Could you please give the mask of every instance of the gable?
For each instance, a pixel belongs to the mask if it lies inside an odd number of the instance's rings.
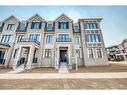
[[[12,21],[19,22],[19,21],[16,17],[12,15],[12,16],[9,17],[2,21],[2,22],[6,22],[10,21],[11,22]]]
[[[37,14],[35,14],[35,15],[31,17],[27,20],[28,22],[37,21],[45,21],[42,17]]]
[[[56,22],[67,21],[72,22],[73,20],[69,18],[69,17],[64,14],[61,15],[57,18],[55,20]]]

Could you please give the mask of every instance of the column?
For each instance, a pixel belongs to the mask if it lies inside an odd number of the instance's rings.
[[[13,64],[13,69],[16,69],[17,65],[18,60],[19,62],[21,51],[22,51],[22,47],[20,45],[17,56]]]
[[[27,65],[27,69],[31,69],[32,67],[34,54],[35,47],[34,46],[30,46],[30,51],[29,52]]]

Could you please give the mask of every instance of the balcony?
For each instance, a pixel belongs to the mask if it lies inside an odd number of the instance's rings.
[[[71,42],[71,38],[62,39],[60,38],[56,38],[56,42]]]
[[[24,38],[20,41],[18,42],[33,42],[38,45],[40,45],[40,42],[35,39]]]

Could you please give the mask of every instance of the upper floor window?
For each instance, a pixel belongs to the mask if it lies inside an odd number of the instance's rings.
[[[48,30],[52,30],[52,24],[48,24],[47,29]]]
[[[31,29],[41,29],[42,22],[32,22],[31,27]]]
[[[46,38],[46,43],[52,43],[52,35],[47,35]]]
[[[100,34],[87,34],[86,36],[87,42],[101,42],[101,39]]]
[[[24,35],[19,35],[17,41],[17,42],[21,42],[22,38],[23,40]]]
[[[62,42],[66,42],[70,41],[69,36],[69,34],[59,34],[58,41]]]
[[[26,27],[24,23],[20,23],[19,28],[19,30],[25,30],[25,26]]]
[[[85,26],[86,29],[99,29],[98,23],[86,23]]]
[[[81,37],[77,36],[75,38],[75,44],[80,44],[80,38]]]
[[[39,41],[40,34],[30,34],[29,36],[29,40],[32,41]]]
[[[8,24],[7,29],[9,31],[13,31],[14,29],[15,24]]]
[[[10,40],[11,35],[3,35],[1,41],[3,43],[8,43]]]
[[[96,49],[97,57],[98,58],[102,58],[102,52],[100,48],[98,48]]]
[[[88,50],[88,57],[90,58],[94,58],[93,51],[92,47],[91,49],[90,47]]]
[[[78,26],[74,26],[74,30],[78,30],[79,29]]]
[[[59,22],[58,25],[58,29],[69,29],[69,23],[67,22]]]

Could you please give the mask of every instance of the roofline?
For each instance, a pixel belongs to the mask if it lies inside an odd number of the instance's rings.
[[[62,16],[64,15],[65,16],[69,19],[70,19],[71,23],[72,22],[74,21],[69,17],[63,13],[54,20],[52,21],[56,22],[57,20],[58,19]]]
[[[82,19],[78,19],[78,21],[87,21],[92,20],[96,20],[100,22],[101,22],[103,18],[80,18]]]
[[[20,22],[20,20],[16,17],[13,15],[10,16],[1,21],[2,23],[9,19],[9,18],[13,17],[18,21],[16,22]]]

